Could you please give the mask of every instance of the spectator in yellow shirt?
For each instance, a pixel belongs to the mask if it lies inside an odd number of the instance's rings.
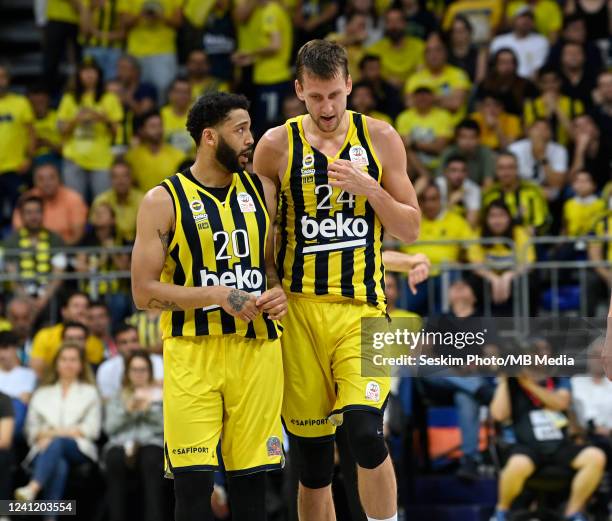
[[[210,63],[208,55],[202,49],[195,49],[190,52],[187,59],[186,66],[187,77],[191,88],[192,102],[202,95],[211,92],[229,92],[229,85],[221,79],[210,74]]]
[[[419,186],[429,178],[429,174],[435,170],[439,163],[439,156],[452,138],[453,127],[450,114],[445,110],[434,106],[435,96],[429,86],[420,86],[415,89],[412,96],[413,108],[403,111],[396,120],[396,129],[401,136],[406,146],[409,163],[413,165],[418,175],[424,179],[421,183],[415,183],[415,188],[419,191]]]
[[[483,219],[483,228],[480,234],[481,239],[497,239],[501,241],[476,246],[476,262],[492,264],[484,268],[478,269],[474,272],[485,280],[489,285],[492,303],[492,315],[497,316],[513,316],[513,281],[527,270],[530,264],[536,261],[535,249],[533,245],[528,245],[529,233],[524,227],[514,224],[510,211],[502,199],[493,200],[486,208]],[[532,284],[530,289],[533,302],[537,304],[537,296],[532,295],[537,292]]]
[[[411,77],[406,84],[405,89],[407,93],[411,94],[420,86],[427,86],[436,94],[435,103],[438,107],[449,111],[452,115],[454,124],[458,123],[465,115],[466,111],[467,97],[471,84],[467,75],[460,69],[448,64],[446,46],[441,36],[437,33],[432,33],[428,38],[425,45],[425,66]]]
[[[474,113],[470,115],[470,118],[478,123],[481,131],[481,141],[483,145],[495,150],[504,149],[512,143],[522,136],[521,120],[516,116],[508,113],[504,111],[503,102],[495,93],[485,93],[483,98],[477,104],[478,110]]]
[[[61,345],[64,327],[64,323],[71,322],[77,322],[87,326],[90,301],[87,295],[78,291],[68,296],[61,310],[62,323],[41,329],[34,337],[30,361],[30,366],[36,373],[39,379],[43,377],[45,371],[52,362]],[[85,344],[85,352],[88,362],[92,364],[98,364],[103,361],[104,347],[100,339],[89,334]]]
[[[44,160],[44,161],[55,160],[59,164],[61,153],[61,137],[57,123],[57,111],[50,107],[50,98],[48,92],[40,86],[36,86],[28,90],[28,97],[34,113],[34,119],[33,123],[35,138],[35,149],[34,156],[37,161]]]
[[[572,184],[572,188],[576,195],[566,201],[563,206],[563,234],[570,237],[576,237],[588,235],[591,231],[594,223],[599,216],[606,211],[606,202],[601,198],[596,195],[596,185],[591,173],[585,170],[581,170],[576,172],[574,180]],[[585,249],[584,242],[580,245],[576,243],[576,250],[579,245],[581,250]]]
[[[443,210],[439,186],[431,180],[419,197],[419,204],[422,211],[422,216],[419,237],[415,243],[409,246],[402,246],[401,251],[408,254],[423,253],[431,262],[431,267],[429,280],[418,284],[416,294],[409,293],[407,309],[421,315],[426,315],[434,311],[440,311],[441,297],[441,264],[448,263],[460,263],[466,256],[469,262],[474,262],[474,245],[461,242],[475,239],[475,233],[466,220],[457,213]],[[429,301],[429,291],[428,284],[433,284],[433,301]],[[440,241],[440,244],[427,244],[427,241]]]
[[[127,33],[127,52],[138,59],[141,67],[142,80],[152,84],[156,87],[159,100],[165,100],[168,87],[176,75],[178,70],[176,40],[177,31],[180,27],[182,22],[182,0],[122,0],[120,5],[122,30]]]
[[[10,75],[7,66],[0,64],[0,230],[9,223],[17,200],[25,183],[25,175],[30,167],[35,144],[33,124],[34,117],[31,106],[26,97],[9,92],[10,82]]]
[[[97,196],[92,205],[92,210],[101,204],[106,204],[110,206],[115,214],[117,233],[121,240],[131,242],[135,237],[137,212],[144,193],[133,186],[132,171],[128,162],[122,159],[117,159],[114,163],[111,169],[111,189]]]
[[[376,100],[374,96],[373,90],[369,84],[365,83],[355,83],[353,87],[349,100],[349,106],[355,111],[376,119],[383,121],[392,125],[392,120],[388,115],[376,110]]]
[[[156,186],[165,178],[176,173],[181,163],[186,159],[183,152],[164,142],[164,132],[162,119],[158,112],[152,111],[134,119],[134,126],[140,142],[126,153],[125,159],[131,167],[136,186],[144,193]]]
[[[400,89],[422,63],[424,46],[422,40],[415,38],[406,35],[407,24],[401,9],[391,9],[385,13],[385,37],[367,48],[367,54],[379,57],[381,61],[383,78]]]
[[[65,184],[79,193],[89,202],[110,186],[109,169],[112,163],[112,145],[117,128],[123,117],[123,110],[117,95],[104,91],[100,69],[91,59],[82,63],[77,72],[74,90],[65,94],[62,99],[58,111],[58,125],[63,137],[63,151],[64,159],[63,172]]]
[[[286,9],[279,0],[260,0],[251,16],[258,29],[253,50],[237,52],[233,58],[235,64],[241,67],[253,64],[253,82],[255,86],[255,95],[252,126],[253,132],[256,136],[260,136],[266,130],[278,122],[280,115],[282,99],[290,92],[292,74],[290,64],[293,40],[293,30],[290,16]]]
[[[186,78],[180,77],[173,80],[169,90],[169,103],[162,108],[160,112],[164,128],[164,137],[167,143],[180,150],[190,157],[195,157],[195,145],[186,128],[187,118],[191,104],[192,96],[190,83]]]

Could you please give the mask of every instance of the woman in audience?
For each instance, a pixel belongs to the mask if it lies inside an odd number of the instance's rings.
[[[40,495],[49,500],[58,500],[64,497],[65,486],[70,466],[97,460],[97,449],[94,441],[99,437],[101,422],[101,401],[90,370],[85,358],[85,351],[75,344],[65,342],[56,355],[45,385],[41,386],[32,396],[27,414],[25,430],[28,442],[31,448],[26,461],[31,462],[33,471],[32,479],[27,485],[16,490],[15,497],[20,500],[32,500]]]
[[[58,126],[63,138],[63,173],[65,185],[77,191],[90,203],[96,196],[110,188],[110,176],[109,171],[113,160],[111,147],[119,124],[123,119],[123,110],[120,100],[114,93],[105,92],[101,72],[95,62],[90,59],[79,66],[73,91],[65,92],[57,112]]]
[[[448,61],[450,64],[463,69],[468,75],[472,83],[478,83],[484,78],[486,71],[486,51],[485,47],[478,48],[473,42],[473,29],[469,20],[464,15],[456,15],[448,32],[447,39],[449,52]]]
[[[534,245],[528,245],[529,235],[525,228],[514,224],[512,217],[508,208],[502,200],[493,200],[486,209],[483,221],[484,225],[480,235],[482,239],[505,239],[509,241],[479,245],[478,262],[497,263],[500,267],[475,270],[476,274],[489,283],[492,301],[492,310],[494,316],[512,316],[512,294],[513,280],[527,269],[529,264],[535,262],[536,258]],[[514,251],[506,242],[514,240]]]
[[[135,352],[128,358],[121,392],[107,403],[105,413],[105,431],[109,439],[104,451],[104,460],[106,467],[110,513],[110,521],[121,521],[126,519],[127,481],[128,470],[135,469],[143,485],[144,492],[143,507],[145,512],[144,521],[163,521],[164,491],[163,474],[163,431],[162,396],[160,387],[154,383],[152,364],[148,354],[141,350]]]

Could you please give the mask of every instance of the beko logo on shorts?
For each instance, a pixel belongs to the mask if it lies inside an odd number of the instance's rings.
[[[320,235],[322,238],[352,238],[357,237],[361,238],[366,236],[368,232],[368,223],[361,217],[344,217],[341,211],[335,214],[335,217],[323,218],[320,222],[306,215],[302,217],[301,223],[303,236],[307,239],[313,239]]]
[[[202,283],[203,286],[216,286],[220,285],[248,291],[260,288],[263,283],[263,276],[261,272],[255,269],[245,269],[238,263],[234,270],[226,271],[219,275],[214,272],[209,272],[205,269],[200,271]]]
[[[303,254],[315,253],[323,251],[330,251],[361,247],[366,245],[366,237],[369,230],[367,221],[362,217],[345,217],[342,212],[337,212],[334,217],[330,217],[324,218],[319,221],[306,215],[302,216],[301,223],[301,231],[304,238],[308,240],[323,240],[330,239],[331,241],[320,244],[309,245],[302,248]]]

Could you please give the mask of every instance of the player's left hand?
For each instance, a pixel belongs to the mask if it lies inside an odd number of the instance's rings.
[[[279,320],[287,314],[287,298],[285,293],[281,287],[277,286],[267,290],[257,299],[256,304],[257,307],[260,311],[268,313],[270,319],[275,320]]]
[[[338,159],[328,166],[329,185],[339,188],[354,195],[360,195],[367,196],[380,185],[369,175],[365,173],[354,165],[348,160],[342,159]]]

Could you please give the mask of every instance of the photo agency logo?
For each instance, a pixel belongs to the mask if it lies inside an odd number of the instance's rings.
[[[413,318],[366,318],[362,319],[362,376],[499,376],[519,376],[527,374],[535,378],[556,377],[568,377],[580,374],[603,375],[602,353],[606,327],[605,319],[570,317],[499,318],[487,317],[460,318],[441,315],[427,319]]]

